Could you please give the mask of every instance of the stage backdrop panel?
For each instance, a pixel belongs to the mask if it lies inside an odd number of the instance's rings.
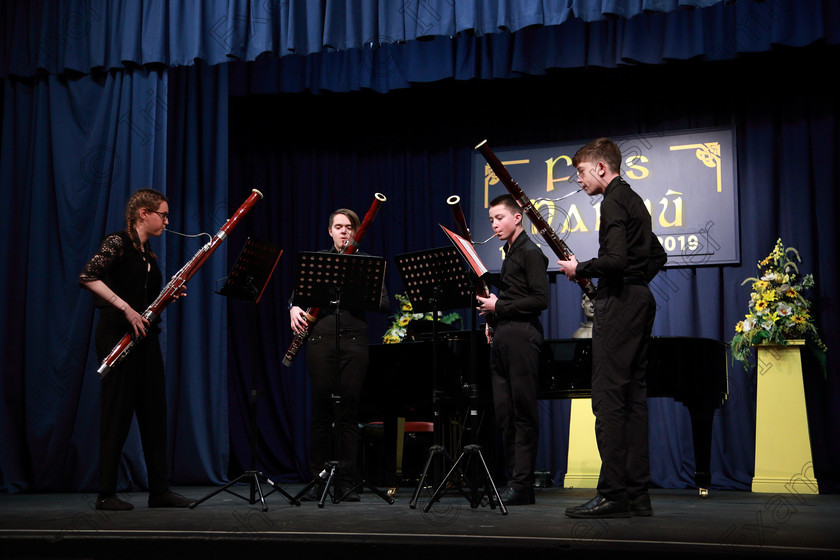
[[[667,267],[736,264],[740,262],[735,127],[724,127],[613,138],[622,150],[622,175],[640,195],[651,213],[653,229],[669,256]],[[489,145],[547,222],[582,261],[597,256],[601,196],[588,197],[577,184],[572,158],[584,142],[494,148],[491,137]],[[484,240],[493,234],[488,217],[489,203],[497,196],[508,192],[489,167],[481,153],[475,152],[473,159],[471,200],[469,204],[473,240]],[[499,272],[502,261],[501,245],[490,243],[476,246],[478,253],[490,272]],[[526,230],[549,258],[549,270],[558,270],[557,257],[534,226],[526,219]]]

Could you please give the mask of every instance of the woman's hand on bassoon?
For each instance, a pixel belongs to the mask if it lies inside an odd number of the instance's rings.
[[[292,306],[290,310],[291,329],[297,334],[307,329],[307,323],[305,310],[298,306]]]
[[[148,320],[135,310],[129,306],[125,307],[124,314],[136,338],[144,337],[150,324]]]

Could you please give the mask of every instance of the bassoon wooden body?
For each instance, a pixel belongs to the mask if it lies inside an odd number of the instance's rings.
[[[305,312],[306,325],[300,332],[296,333],[289,347],[286,352],[282,363],[287,367],[291,365],[298,352],[310,335],[312,325],[317,321],[321,309],[317,307],[310,307]],[[358,229],[354,235],[340,252],[342,254],[352,254],[356,251],[361,240],[365,234],[368,228],[373,221],[382,203],[386,201],[386,197],[379,193],[375,193],[374,200],[370,208],[364,217]]]
[[[212,239],[203,246],[171,279],[159,294],[153,303],[149,305],[142,315],[151,324],[159,320],[161,314],[165,307],[175,300],[185,285],[207,260],[239,222],[263,196],[259,190],[253,189],[251,194],[239,208],[225,223]],[[115,367],[143,337],[137,337],[131,332],[127,332],[103,361],[97,371],[102,379]]]
[[[506,168],[497,157],[484,140],[474,148],[482,154],[497,178],[501,181],[543,238],[560,260],[569,260],[574,254],[565,242],[558,237],[556,233],[542,215],[537,211],[532,202],[515,180],[511,177]],[[574,279],[590,300],[594,299],[597,289],[594,283],[588,278],[578,277]]]
[[[472,245],[474,245],[473,240],[460,204],[460,197],[454,195],[447,198],[447,204],[450,205],[453,215],[453,219],[460,235]],[[484,297],[489,297],[490,293],[487,283],[481,278],[476,278],[474,283],[477,295]],[[492,330],[495,326],[496,322],[496,318],[494,313],[490,313],[485,316],[488,324]]]

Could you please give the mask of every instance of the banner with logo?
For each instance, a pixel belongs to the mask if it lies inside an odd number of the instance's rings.
[[[651,215],[652,227],[669,256],[667,266],[674,267],[734,264],[739,262],[739,237],[735,132],[733,127],[662,133],[612,138],[622,150],[622,176],[642,198]],[[488,137],[488,144],[544,218],[581,261],[597,256],[601,195],[589,197],[578,185],[572,159],[577,150],[588,141],[529,146],[496,147]],[[496,196],[509,193],[489,167],[481,154],[476,151],[474,158],[469,228],[479,256],[491,272],[500,272],[502,261],[502,243],[495,239],[479,243],[493,235],[488,216],[489,204]],[[557,256],[527,217],[523,216],[526,233],[541,247],[549,259],[549,270],[558,270]]]

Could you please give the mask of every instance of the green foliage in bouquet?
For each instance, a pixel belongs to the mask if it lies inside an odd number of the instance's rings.
[[[399,294],[394,295],[400,304],[398,311],[393,317],[392,325],[388,328],[383,336],[383,342],[387,344],[398,343],[404,339],[408,333],[408,328],[411,321],[420,320],[433,320],[433,312],[419,313],[413,312],[413,307],[411,302],[405,295]],[[459,314],[454,312],[444,315],[439,313],[439,322],[449,325],[461,319]]]

